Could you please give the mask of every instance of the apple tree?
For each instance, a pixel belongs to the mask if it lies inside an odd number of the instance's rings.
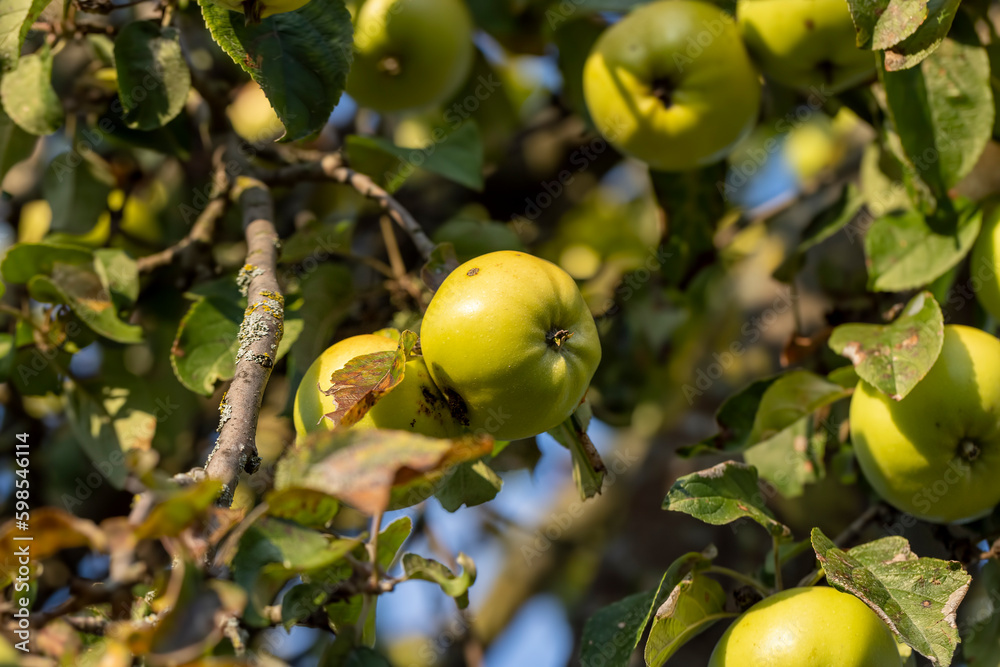
[[[578,665],[1000,666],[1000,243],[999,6],[988,0],[524,0],[0,0],[0,506],[1,663],[134,665]]]

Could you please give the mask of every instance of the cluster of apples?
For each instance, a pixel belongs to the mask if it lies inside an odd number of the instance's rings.
[[[824,99],[874,76],[875,54],[856,48],[854,24],[846,0],[738,0],[735,19],[711,3],[695,0],[661,0],[639,7],[604,32],[596,42],[586,62],[583,75],[585,103],[599,132],[621,151],[642,160],[657,170],[685,172],[723,159],[757,122],[761,97],[761,81],[753,60],[773,80]]]
[[[354,428],[400,429],[440,438],[456,437],[465,433],[484,433],[502,441],[529,437],[553,429],[569,417],[581,403],[602,356],[596,325],[573,278],[555,264],[519,251],[498,251],[475,258],[453,270],[435,293],[424,316],[420,332],[421,354],[407,361],[402,381],[374,405]],[[327,394],[333,373],[357,356],[397,349],[395,339],[374,334],[350,337],[331,346],[309,367],[296,393],[293,416],[299,438],[319,429],[336,426],[325,415],[336,410],[336,398]]]

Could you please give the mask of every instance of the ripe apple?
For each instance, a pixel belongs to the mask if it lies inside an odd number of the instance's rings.
[[[854,596],[826,586],[787,589],[760,601],[735,620],[720,639],[711,656],[707,667],[901,667],[902,663],[897,645],[889,628],[866,604]]]
[[[970,273],[977,300],[994,319],[1000,320],[1000,257],[997,252],[1000,245],[1000,206],[997,206],[984,217],[981,230],[973,249],[971,257]]]
[[[901,401],[895,401],[864,381],[859,382],[850,404],[850,430],[856,456],[862,472],[878,494],[892,505],[921,519],[934,522],[953,522],[976,518],[988,513],[1000,500],[1000,340],[982,330],[960,325],[945,325],[942,352],[929,372]]]
[[[354,60],[347,80],[346,91],[361,105],[382,112],[423,107],[442,102],[457,91],[468,74],[473,61],[472,22],[469,12],[461,0],[367,0],[362,6],[355,21]]]
[[[566,272],[550,262],[522,252],[498,251],[475,258],[459,266],[446,278],[429,303],[421,328],[421,348],[432,377],[445,396],[457,420],[475,431],[483,430],[499,440],[511,440],[533,436],[558,426],[573,413],[583,399],[600,360],[601,350],[596,325],[576,284]]]
[[[761,93],[759,79],[749,59],[733,18],[710,3],[693,0],[663,0],[640,6],[600,35],[585,63],[583,74],[584,95],[588,110],[599,132],[618,149],[648,163],[654,170],[685,171],[721,160],[757,121]]]
[[[803,90],[814,88],[821,93],[836,93],[857,85],[874,76],[876,63],[874,52],[856,47],[854,24],[848,4],[843,0],[738,0],[737,15],[741,32],[748,49],[761,66],[766,75],[783,84]]]
[[[354,427],[408,430],[432,437],[454,437],[460,434],[460,427],[451,417],[444,398],[431,379],[423,359],[415,358],[406,363],[402,382],[381,398]],[[334,424],[323,416],[336,408],[335,399],[319,390],[329,388],[331,375],[357,356],[397,349],[397,343],[388,337],[368,334],[356,336],[340,341],[327,349],[308,368],[297,390],[293,408],[293,422],[299,439],[321,428],[333,429]]]

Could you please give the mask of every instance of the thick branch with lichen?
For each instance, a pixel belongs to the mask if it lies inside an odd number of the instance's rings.
[[[332,153],[323,156],[315,161],[295,164],[273,171],[262,173],[258,176],[269,185],[290,185],[306,180],[329,180],[350,186],[364,196],[375,201],[386,214],[407,233],[423,257],[429,259],[434,249],[435,245],[427,236],[412,214],[385,190],[379,186],[368,176],[355,171],[346,166],[340,154]]]
[[[234,378],[220,406],[220,434],[215,447],[206,464],[206,472],[209,478],[221,481],[225,485],[219,503],[226,506],[230,504],[241,471],[254,472],[260,461],[255,444],[256,427],[263,394],[272,370],[283,331],[283,300],[276,277],[278,236],[273,223],[273,203],[268,189],[262,182],[240,177],[233,191],[233,198],[240,204],[247,247],[246,264],[240,272],[239,283],[249,302],[239,332],[239,341]]]

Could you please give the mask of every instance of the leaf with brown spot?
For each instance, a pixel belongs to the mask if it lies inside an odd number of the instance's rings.
[[[348,362],[343,368],[334,372],[329,380],[331,385],[327,388],[321,381],[320,390],[325,394],[334,398],[337,405],[335,410],[323,415],[339,427],[349,427],[360,421],[382,396],[388,393],[403,380],[405,364],[417,342],[417,335],[411,331],[404,331],[400,334],[399,345],[395,351],[377,352],[356,357]]]
[[[950,666],[960,636],[955,621],[957,609],[969,588],[971,578],[960,562],[918,557],[911,550],[908,542],[902,537],[883,538],[845,551],[838,547],[817,528],[813,528],[811,538],[813,547],[831,585],[856,596],[872,608],[897,636],[936,665]]]
[[[278,464],[274,486],[279,490],[296,487],[309,488],[329,494],[362,511],[371,514],[387,509],[409,506],[428,497],[450,469],[466,461],[476,460],[492,451],[494,441],[488,437],[471,435],[453,440],[432,438],[404,431],[385,430],[339,431],[317,433],[287,454]]]
[[[943,345],[944,323],[941,309],[930,292],[921,292],[909,302],[895,321],[887,325],[851,323],[838,326],[830,337],[829,346],[836,352],[852,360],[859,377],[896,400],[902,400],[926,374],[935,363]]]

